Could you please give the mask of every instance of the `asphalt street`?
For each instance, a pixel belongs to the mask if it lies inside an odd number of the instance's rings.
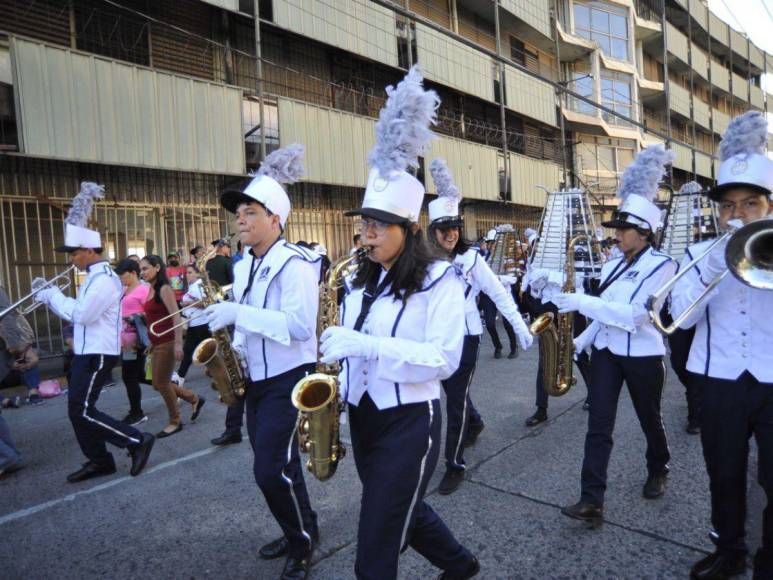
[[[559,514],[560,507],[579,500],[579,477],[586,423],[582,380],[565,397],[550,400],[549,421],[531,430],[523,422],[533,411],[537,347],[513,360],[495,360],[489,338],[484,339],[471,393],[487,425],[475,447],[467,450],[468,476],[462,487],[450,496],[440,496],[435,489],[444,470],[440,461],[427,498],[460,540],[481,559],[481,578],[632,579],[688,578],[690,565],[713,549],[709,539],[709,495],[699,438],[684,433],[686,406],[682,388],[670,371],[663,401],[663,415],[673,458],[666,497],[655,501],[643,499],[640,491],[646,477],[644,440],[627,393],[622,396],[619,408],[603,528],[593,531]],[[128,475],[129,459],[120,449],[114,452],[119,470],[115,475],[72,485],[64,479],[84,461],[67,418],[65,396],[50,400],[44,405],[3,412],[27,461],[26,469],[0,479],[0,575],[3,579],[123,579],[278,578],[283,561],[264,562],[257,557],[257,548],[280,534],[253,480],[251,451],[247,441],[223,448],[212,447],[209,440],[222,432],[225,410],[196,368],[186,384],[209,399],[195,425],[189,423],[189,407],[183,402],[184,431],[157,443],[145,472],[135,479]],[[307,477],[311,499],[321,525],[321,542],[312,572],[313,579],[352,579],[360,487],[351,456],[346,458],[333,479],[323,484]],[[409,549],[400,560],[401,579],[435,578],[439,572]],[[149,387],[144,387],[143,407],[152,419],[142,427],[154,433],[166,425],[163,400]],[[762,494],[753,482],[756,458],[750,462],[750,544],[758,544]],[[120,384],[103,392],[99,407],[119,418],[128,410],[124,387]]]

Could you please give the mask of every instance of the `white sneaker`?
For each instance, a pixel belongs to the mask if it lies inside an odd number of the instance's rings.
[[[177,373],[178,372],[173,372],[173,374],[171,378],[171,382],[178,384],[180,387],[182,384],[181,379]]]

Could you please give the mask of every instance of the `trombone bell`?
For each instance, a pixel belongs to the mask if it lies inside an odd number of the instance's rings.
[[[726,259],[729,270],[739,281],[754,288],[769,290],[773,289],[773,219],[763,219],[748,224],[742,228],[729,240],[726,250]]]

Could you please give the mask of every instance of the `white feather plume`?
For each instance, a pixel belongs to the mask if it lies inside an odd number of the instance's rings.
[[[88,226],[88,221],[95,200],[104,198],[104,186],[98,184],[93,182],[82,182],[80,190],[73,200],[72,204],[65,221],[68,224],[84,228]]]
[[[741,115],[737,116],[731,120],[721,140],[719,154],[720,160],[724,161],[735,155],[765,154],[765,149],[767,138],[768,124],[762,112],[755,111],[749,111]]]
[[[430,163],[430,171],[437,191],[437,195],[457,201],[461,200],[461,196],[459,191],[454,182],[453,176],[444,159],[436,158]]]
[[[409,167],[418,168],[418,157],[424,153],[434,135],[429,126],[436,124],[437,110],[440,100],[436,92],[423,89],[423,78],[417,65],[414,65],[400,83],[395,87],[389,86],[386,90],[388,96],[385,106],[380,110],[379,120],[376,125],[376,145],[371,151],[368,158],[369,164],[378,170],[381,175],[385,177],[395,171],[404,171]]]
[[[688,194],[699,193],[703,191],[703,187],[698,182],[694,181],[690,181],[681,186],[679,193],[682,194]]]
[[[277,150],[267,155],[256,175],[264,175],[269,177],[282,184],[289,184],[297,182],[302,176],[304,172],[303,162],[305,150],[302,144],[294,143],[283,148]]]
[[[537,231],[532,228],[526,228],[525,232],[524,233],[527,239],[531,237],[532,235],[536,235],[537,233]]]
[[[633,162],[625,169],[621,178],[621,183],[617,196],[624,201],[629,195],[634,194],[641,196],[650,201],[655,199],[658,189],[658,184],[665,174],[665,167],[675,159],[675,153],[670,150],[666,150],[662,144],[650,146],[639,153]]]

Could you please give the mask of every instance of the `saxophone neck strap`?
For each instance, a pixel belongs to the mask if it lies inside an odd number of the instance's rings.
[[[366,284],[362,300],[361,309],[353,329],[356,331],[360,331],[374,301],[381,295],[388,285],[390,285],[394,276],[394,270],[390,269],[380,284],[377,283],[379,276],[374,274]]]

